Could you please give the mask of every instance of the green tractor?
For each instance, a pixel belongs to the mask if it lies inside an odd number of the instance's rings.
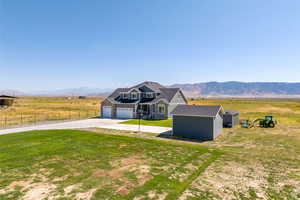
[[[259,126],[262,128],[274,128],[277,123],[274,119],[273,121],[273,116],[265,116],[265,119],[263,119],[259,121]]]
[[[251,122],[248,120],[243,121],[241,124],[242,127],[247,128],[258,127],[256,126],[263,128],[274,128],[277,123],[277,121],[273,119],[275,117],[271,116],[265,116],[265,118],[263,119],[257,119],[252,122]]]

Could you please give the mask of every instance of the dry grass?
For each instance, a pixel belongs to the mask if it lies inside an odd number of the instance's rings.
[[[0,109],[0,128],[15,125],[31,123],[42,121],[65,120],[69,120],[86,118],[98,116],[100,112],[100,103],[104,98],[95,98],[79,99],[77,98],[69,99],[65,97],[19,97],[15,102],[13,106],[6,109]]]

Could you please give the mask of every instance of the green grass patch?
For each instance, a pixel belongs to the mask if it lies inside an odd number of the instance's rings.
[[[45,131],[35,131],[4,135],[0,136],[0,199],[12,199],[9,197],[22,197],[36,184],[56,185],[45,194],[50,199],[54,194],[62,199],[75,198],[77,194],[94,190],[92,199],[132,199],[132,197],[141,196],[145,199],[150,191],[154,191],[158,194],[166,193],[168,199],[178,198],[188,185],[204,171],[222,153],[213,149],[190,144],[185,144],[125,136],[101,134],[91,132],[75,130],[49,130]],[[73,192],[68,193],[63,190],[69,186],[74,186]],[[30,186],[16,185],[16,181],[25,183]],[[194,164],[196,168],[186,168],[190,164]]]

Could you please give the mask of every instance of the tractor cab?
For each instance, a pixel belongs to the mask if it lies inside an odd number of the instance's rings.
[[[269,121],[273,121],[273,116],[265,116],[265,120]]]
[[[270,115],[269,116],[265,116],[265,119],[260,121],[260,127],[267,128],[274,128],[277,123],[275,120],[273,120],[274,117]]]

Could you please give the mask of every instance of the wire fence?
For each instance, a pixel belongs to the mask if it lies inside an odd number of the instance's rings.
[[[18,126],[30,124],[36,124],[41,122],[65,120],[75,120],[99,117],[99,110],[92,111],[90,110],[88,111],[73,111],[67,112],[49,113],[24,113],[14,114],[13,116],[9,115],[0,115],[0,128],[2,129],[11,127],[16,126]]]

